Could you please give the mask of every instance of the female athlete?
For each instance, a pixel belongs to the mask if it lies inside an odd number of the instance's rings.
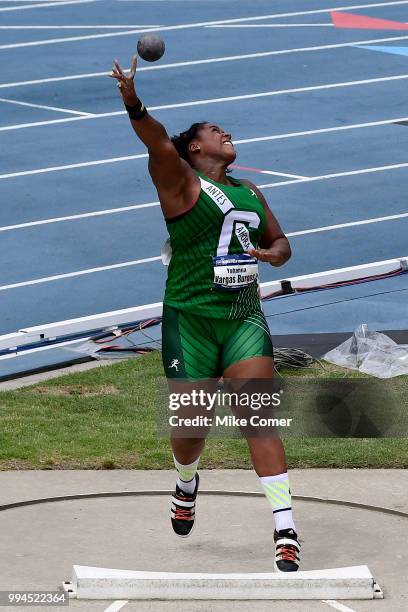
[[[279,267],[290,258],[291,252],[288,241],[258,188],[248,180],[233,178],[226,172],[237,156],[230,135],[217,125],[207,122],[196,123],[176,137],[170,138],[163,125],[152,117],[137,96],[134,83],[137,62],[134,56],[129,74],[125,74],[116,60],[110,76],[116,79],[134,131],[147,148],[149,157],[148,169],[157,191],[170,238],[171,256],[163,305],[162,336],[163,367],[170,384],[208,379],[272,379],[274,372],[272,340],[259,300],[257,260]],[[253,465],[272,509],[275,522],[275,566],[278,571],[297,571],[299,566],[299,543],[292,515],[290,490],[284,448],[278,436],[249,436],[247,440]],[[195,520],[195,509],[199,480],[197,468],[206,439],[202,436],[189,438],[173,436],[171,440],[175,465],[178,475],[175,493],[172,498],[171,523],[176,534],[184,538],[190,534]]]

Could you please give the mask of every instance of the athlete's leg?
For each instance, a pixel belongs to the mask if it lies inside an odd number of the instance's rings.
[[[211,322],[206,318],[198,317],[165,305],[163,309],[162,332],[162,355],[163,365],[168,381],[170,393],[185,393],[191,395],[193,389],[213,386],[211,379],[215,378],[219,367],[219,349],[212,335]],[[179,464],[188,465],[198,460],[205,443],[205,430],[201,428],[197,437],[185,435],[189,431],[180,433],[180,428],[172,430],[171,443],[174,455]],[[177,411],[177,416],[189,418],[198,412],[197,408],[185,406]],[[198,385],[192,381],[200,381]]]
[[[187,426],[189,427],[177,426],[172,428],[170,438],[172,449],[176,461],[188,471],[188,466],[198,461],[201,453],[205,445],[205,441],[211,427],[201,424],[196,427]],[[201,380],[196,382],[182,381],[168,379],[169,393],[175,393],[187,396],[192,397],[194,391],[198,391],[202,390],[208,393],[215,393],[217,389],[217,383],[216,379]],[[187,418],[190,419],[196,416],[203,416],[209,419],[212,418],[214,411],[205,409],[195,405],[186,405],[179,408],[176,413],[179,420]],[[176,465],[176,469],[180,473],[181,469]]]
[[[215,377],[219,368],[219,347],[212,337],[211,323],[207,320],[164,305],[162,327],[162,355],[164,369],[168,380],[169,392],[175,398],[190,398],[190,402],[182,401],[174,414],[178,417],[177,423],[185,423],[184,419],[205,416],[209,422],[212,412],[194,402],[193,392],[201,391],[214,392],[216,388]],[[199,481],[197,469],[200,457],[210,426],[200,423],[197,427],[178,425],[171,428],[171,440],[174,462],[177,472],[176,490],[172,498],[171,516],[173,529],[178,536],[185,537],[191,533],[195,518],[195,507]]]
[[[299,567],[299,554],[300,548],[292,514],[291,495],[287,471],[287,466],[284,448],[282,442],[275,432],[270,436],[263,434],[254,436],[249,427],[245,433],[254,468],[260,479],[261,485],[272,508],[275,521],[274,539],[275,543],[275,566],[278,571],[297,571]],[[257,380],[272,380],[274,373],[274,368],[272,344],[267,324],[259,319],[250,334],[247,326],[250,321],[246,321],[242,329],[237,329],[230,339],[225,361],[230,364],[224,369],[224,379],[239,388],[257,391]],[[261,332],[264,337],[262,342]]]
[[[259,477],[270,476],[286,473],[287,469],[286,457],[282,441],[277,435],[270,437],[263,436],[255,437],[247,436],[247,441],[249,448],[254,469]],[[252,380],[255,379],[272,379],[274,372],[273,358],[269,356],[263,357],[255,357],[239,361],[228,367],[224,372],[224,379],[230,379]]]

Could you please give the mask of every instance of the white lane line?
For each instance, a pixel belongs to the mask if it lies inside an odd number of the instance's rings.
[[[57,166],[36,169],[17,172],[0,175],[0,180],[22,176],[32,175],[80,168],[84,167],[95,166],[132,160],[147,158],[148,153],[102,159]],[[395,118],[397,119],[387,120],[376,122],[371,122],[364,124],[356,124],[348,126],[342,126],[335,128],[326,128],[302,132],[298,132],[269,136],[238,140],[233,141],[234,145],[247,144],[262,141],[274,140],[339,131],[379,126],[392,124],[398,121],[408,120],[408,118]],[[331,178],[348,175],[350,173],[343,173],[331,175],[324,175],[321,177],[306,177],[298,175],[293,175],[270,171],[262,171],[262,173],[296,177],[296,181],[289,181],[281,183],[275,183],[270,185],[275,186],[297,182],[320,180],[329,177]],[[353,171],[352,173],[360,173],[376,171],[378,168]],[[406,166],[403,163],[402,165],[381,167],[380,169],[385,169]]]
[[[340,229],[357,226],[383,222],[387,221],[391,221],[403,218],[408,218],[408,213],[402,213],[400,214],[392,215],[350,222],[335,225],[327,226],[323,226],[319,228],[315,228],[293,232],[286,234],[286,235],[291,237],[336,230]]]
[[[46,45],[69,42],[75,42],[85,40],[90,40],[104,38],[108,38],[120,36],[126,36],[146,32],[155,31],[160,28],[140,28],[117,32],[113,32],[102,34],[94,34],[90,35],[53,38],[20,43],[15,43],[3,45],[0,45],[0,50]],[[80,0],[83,1],[97,1],[95,0]],[[0,11],[7,10],[0,7]]]
[[[230,56],[223,56],[212,58],[146,66],[138,67],[138,73],[142,71],[162,70],[182,68],[192,66],[233,61],[238,61],[248,59],[254,59],[278,55],[336,49],[377,43],[382,42],[391,42],[408,39],[407,35],[401,36],[380,38],[327,45],[323,45],[308,47],[287,49]],[[108,69],[103,71],[39,79],[5,83],[0,84],[0,88],[20,87],[21,86],[87,78],[100,77],[106,77],[108,74]]]
[[[144,204],[135,205],[113,209],[104,210],[61,217],[47,219],[0,227],[0,232],[4,232],[35,227],[43,225],[76,220],[120,213],[146,208],[158,207],[161,204],[157,201]],[[339,224],[314,228],[292,232],[286,235],[293,237],[297,236],[336,230],[345,228],[397,220],[399,219],[408,218],[408,212],[391,215],[366,219]]]
[[[161,256],[157,256],[138,260],[136,260],[100,267],[82,270],[74,272],[51,276],[47,277],[43,277],[26,281],[0,286],[0,291],[12,289],[49,282],[62,279],[75,277],[93,273],[132,266],[162,260]],[[288,237],[297,236],[314,232],[315,233],[330,230],[335,228],[335,226],[327,226],[325,227],[286,233]],[[348,227],[350,224],[341,224],[337,227]],[[352,224],[357,224],[357,222]]]
[[[334,11],[348,10],[355,9],[374,7],[389,6],[401,4],[405,4],[405,2],[401,2],[384,2],[372,4],[354,5],[335,7],[324,9],[303,11],[299,12],[285,13],[276,14],[244,18],[250,20],[255,20],[269,18],[287,17],[314,14],[324,13]],[[166,3],[170,0],[118,0],[116,1],[143,2],[151,2],[153,1],[162,2]],[[238,19],[235,21],[239,21],[243,19]],[[201,0],[194,0],[198,2]]]
[[[204,26],[253,21],[258,21],[267,19],[323,13],[329,13],[333,11],[349,10],[353,9],[407,4],[408,0],[399,0],[392,2],[384,2],[380,3],[337,7],[308,11],[264,15],[232,19],[202,22],[196,22],[156,28],[147,28],[136,30],[130,30],[106,34],[99,34],[87,36],[62,38],[34,41],[23,43],[16,43],[0,46],[0,49],[6,49],[30,46],[45,45],[58,43],[109,37],[131,35],[137,33],[156,31],[166,31],[195,28]],[[69,0],[72,2],[96,1],[98,0]],[[14,10],[22,7],[9,7],[1,10]]]
[[[147,153],[133,155],[102,159],[50,167],[40,168],[4,174],[0,174],[0,180],[38,174],[95,166],[146,158],[149,157]],[[299,177],[292,181],[287,181],[279,183],[274,183],[270,185],[264,185],[264,187],[285,185],[300,182],[306,182],[351,175],[397,168],[406,167],[406,163],[384,166],[333,174],[311,177],[302,177],[298,175],[290,175],[282,173],[270,171],[263,171],[263,173]],[[268,137],[260,137],[261,140],[283,138],[298,135],[306,135],[302,132],[288,135],[280,135]],[[259,141],[259,138],[253,139],[246,139],[242,141],[233,141],[235,145]],[[308,133],[322,133],[321,129]],[[357,124],[357,127],[369,127],[362,124]],[[383,125],[383,122],[379,122],[375,125]],[[327,131],[333,131],[330,127]],[[121,110],[120,114],[124,114]]]
[[[62,29],[68,29],[66,30],[75,29],[118,29],[141,28],[157,28],[161,26],[157,25],[147,25],[139,24],[129,25],[131,24],[123,25],[114,25],[116,24],[109,25],[103,24],[105,25],[0,25],[0,30],[39,30]]]
[[[30,227],[38,226],[61,222],[101,216],[127,212],[134,210],[160,206],[158,201],[148,203],[126,206],[112,209],[108,209],[72,215],[46,219],[28,222],[6,226],[0,227],[0,232],[3,232],[22,229]]]
[[[92,161],[58,166],[53,167],[49,167],[25,171],[19,172],[0,175],[0,179],[5,179],[23,176],[39,174],[51,172],[60,171],[78,168],[94,166],[138,159],[147,157],[147,154],[137,154],[139,155],[126,156]]]
[[[403,80],[408,78],[408,74],[401,75],[368,79],[356,81],[332,83],[330,84],[310,86],[298,88],[279,90],[274,90],[265,92],[218,98],[197,100],[186,102],[154,106],[149,106],[149,111],[183,108],[211,104],[223,103],[227,102],[283,95],[291,93],[299,93],[322,90],[380,83]],[[49,125],[69,122],[104,118],[116,116],[125,115],[126,111],[122,110],[83,117],[75,117],[44,121],[21,124],[17,124],[0,127],[0,132],[5,131]]]
[[[65,5],[78,4],[98,2],[102,0],[65,0],[63,1],[59,1],[36,4],[22,5],[17,6],[5,7],[0,8],[0,12],[11,11],[24,10],[36,8],[40,8]]]
[[[335,609],[340,612],[356,612],[355,610],[345,605],[334,600],[322,600],[322,603],[324,603]]]
[[[69,109],[62,108],[36,104],[19,101],[11,99],[0,98],[0,102],[7,103],[29,107],[42,109],[71,114],[82,116],[93,116],[93,114],[84,112],[76,111]]]
[[[287,24],[235,24],[218,25],[206,26],[208,28],[279,28],[302,27],[334,27],[334,24],[330,23],[292,23]]]
[[[286,133],[268,136],[237,140],[233,140],[234,145],[258,142],[276,140],[320,134],[356,129],[360,129],[372,127],[382,126],[404,121],[408,121],[408,117],[400,118],[355,124],[352,124],[344,126],[339,126],[327,128],[323,128],[312,130],[296,132]]]
[[[119,600],[114,602],[103,611],[105,612],[118,612],[129,602],[126,600]]]
[[[0,291],[12,289],[54,281],[62,279],[75,277],[109,270],[122,268],[161,260],[161,256],[153,257],[136,260],[94,268],[81,270],[74,272],[51,276],[34,279],[27,281],[0,286]]]
[[[242,170],[261,174],[265,174],[285,177],[299,179],[305,179],[310,177],[298,175],[274,171],[260,169],[252,167],[244,166],[235,163],[229,167],[233,169]]]
[[[336,173],[312,177],[304,179],[295,180],[272,183],[262,185],[258,185],[259,188],[272,188],[284,186],[293,184],[302,183],[306,183],[325,180],[349,176],[371,173],[403,168],[408,167],[408,162],[405,163],[368,168],[346,172]]]
[[[310,178],[305,176],[299,175],[291,174],[280,172],[264,170],[259,170],[261,171],[255,171],[263,174],[267,174],[271,175],[280,176],[297,179],[306,179]]]

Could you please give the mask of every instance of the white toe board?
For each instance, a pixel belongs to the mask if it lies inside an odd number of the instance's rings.
[[[267,600],[300,599],[374,599],[375,595],[375,581],[368,567],[364,565],[323,570],[301,571],[294,573],[222,573],[218,574],[200,573],[181,573],[136,571],[102,568],[74,565],[71,586],[73,596],[82,599],[138,599],[142,600],[215,599]]]

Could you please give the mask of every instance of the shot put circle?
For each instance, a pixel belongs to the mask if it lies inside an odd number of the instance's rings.
[[[163,56],[165,49],[165,44],[163,40],[159,37],[154,35],[146,35],[141,37],[138,41],[137,46],[137,51],[140,57],[146,61],[153,62],[159,60]]]

